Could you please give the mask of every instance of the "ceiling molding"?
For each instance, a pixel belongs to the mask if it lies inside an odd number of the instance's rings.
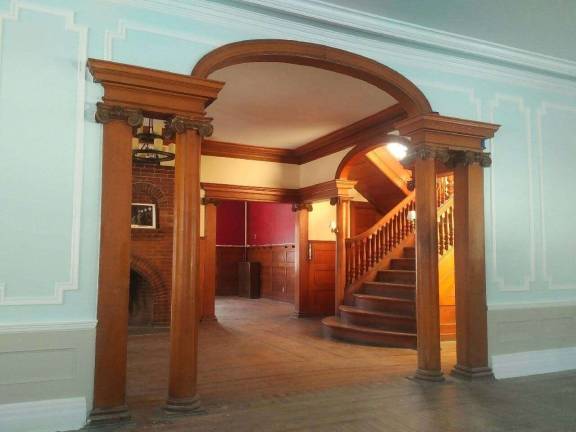
[[[202,145],[202,155],[243,159],[265,161],[292,164],[299,164],[298,157],[293,150],[256,146],[209,140],[205,140]]]
[[[438,51],[449,52],[453,55],[480,58],[491,63],[504,64],[529,71],[534,71],[553,76],[567,78],[571,80],[576,79],[576,61],[570,60],[512,47],[450,32],[439,30],[356,10],[354,9],[327,3],[319,0],[284,0],[280,2],[273,0],[233,0],[240,5],[254,6],[273,12],[287,14],[301,19],[312,20],[339,28],[372,34],[406,44],[416,45],[424,49],[432,48]]]
[[[282,149],[208,140],[204,141],[202,148],[202,155],[265,161],[301,165],[361,143],[374,140],[393,131],[396,123],[406,118],[406,114],[400,105],[396,104],[370,116],[314,140],[295,149]]]
[[[372,138],[379,135],[386,134],[393,130],[395,123],[405,118],[406,114],[403,108],[398,103],[370,116],[323,136],[295,149],[297,155],[301,164],[326,156],[357,144],[361,141]]]

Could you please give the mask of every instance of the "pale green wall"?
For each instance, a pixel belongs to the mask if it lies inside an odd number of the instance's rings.
[[[572,222],[576,201],[570,198],[571,185],[576,184],[576,148],[573,142],[576,131],[576,83],[462,58],[454,58],[433,50],[421,51],[377,38],[365,39],[303,22],[272,21],[237,11],[231,16],[218,3],[184,2],[190,8],[153,7],[160,2],[118,0],[112,1],[32,0],[15,9],[20,3],[0,0],[2,32],[0,43],[0,146],[5,157],[0,158],[0,284],[5,284],[4,298],[0,302],[0,325],[65,322],[89,322],[96,319],[101,147],[101,127],[93,122],[94,105],[101,94],[101,88],[84,75],[85,56],[100,58],[188,74],[202,55],[228,42],[257,38],[286,38],[328,44],[371,57],[401,72],[418,85],[429,98],[435,110],[442,114],[501,123],[503,128],[488,146],[493,153],[494,166],[486,171],[486,220],[488,288],[488,302],[491,307],[505,308],[511,305],[572,302],[576,300],[576,256],[573,250],[576,240]],[[93,372],[89,364],[81,371],[90,380]],[[28,400],[32,393],[23,393],[14,400]],[[547,349],[536,340],[531,349]],[[87,337],[85,350],[92,346],[92,339]],[[499,354],[498,344],[492,344],[494,354]],[[139,10],[128,4],[141,5]]]

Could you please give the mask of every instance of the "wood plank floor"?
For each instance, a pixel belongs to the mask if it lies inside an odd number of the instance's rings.
[[[440,432],[559,431],[576,431],[576,416],[573,409],[576,403],[576,373],[483,383],[467,383],[448,378],[444,384],[416,382],[405,378],[415,370],[416,351],[361,346],[326,340],[321,337],[319,319],[293,319],[291,305],[265,300],[222,298],[217,301],[218,322],[202,323],[200,334],[199,392],[206,414],[192,417],[165,417],[160,409],[166,395],[168,366],[168,336],[166,332],[129,336],[128,402],[135,421],[114,431],[225,431],[436,431]],[[442,347],[445,373],[453,366],[455,358],[454,342],[445,342]]]

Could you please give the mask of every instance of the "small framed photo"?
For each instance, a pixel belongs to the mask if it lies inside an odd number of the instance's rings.
[[[148,203],[132,203],[131,212],[131,227],[139,229],[157,229],[156,214],[156,205]]]

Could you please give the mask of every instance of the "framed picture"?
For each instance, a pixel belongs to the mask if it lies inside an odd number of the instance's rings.
[[[132,203],[131,212],[131,227],[141,229],[157,229],[156,214],[156,205],[148,203]]]

